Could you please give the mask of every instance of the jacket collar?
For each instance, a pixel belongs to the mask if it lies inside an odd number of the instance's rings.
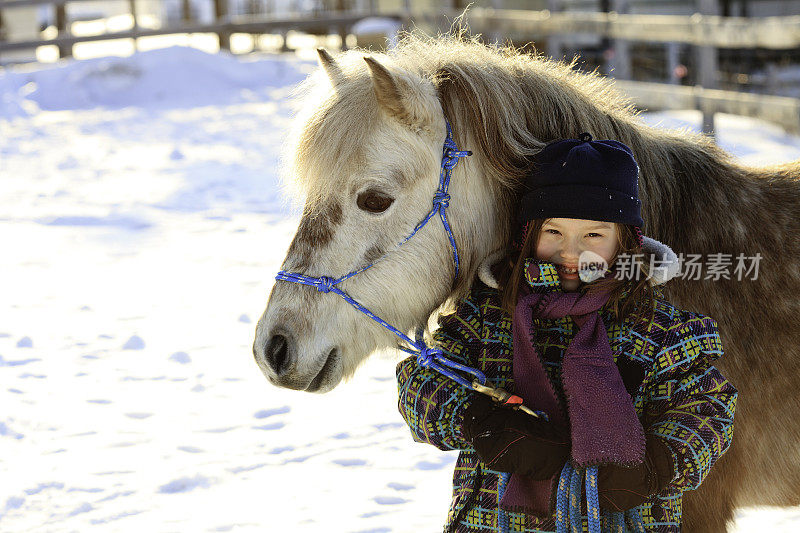
[[[561,286],[558,272],[554,263],[545,261],[541,261],[534,258],[527,258],[524,265],[525,279],[529,286],[532,292],[539,293],[564,292]]]
[[[666,245],[644,235],[643,240],[644,260],[648,262],[653,261],[655,266],[651,281],[656,288],[656,294],[663,295],[663,285],[676,276],[680,271],[679,259],[672,249]],[[528,258],[525,265],[525,279],[533,292],[563,292],[554,263]],[[494,288],[500,288],[492,267],[506,254],[501,250],[489,255],[480,265],[478,271],[478,277],[487,285]],[[528,268],[534,264],[539,265],[540,269]],[[627,291],[622,295],[626,296]]]
[[[559,280],[559,276],[555,264],[551,262],[541,261],[534,258],[528,258],[525,262],[525,278],[532,292],[541,294],[564,293]],[[663,283],[659,284],[653,282],[654,297],[659,298],[664,298],[663,287]],[[622,301],[626,300],[633,288],[628,283],[619,295],[619,300]],[[616,317],[616,314],[612,307],[611,302],[606,302],[600,309],[601,313],[610,313]],[[579,291],[588,286],[584,284]]]

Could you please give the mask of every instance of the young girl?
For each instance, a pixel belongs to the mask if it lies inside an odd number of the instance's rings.
[[[677,272],[677,257],[667,246],[642,236],[637,166],[629,147],[614,140],[593,140],[585,133],[579,138],[550,143],[537,156],[520,203],[517,242],[498,264],[483,266],[471,292],[454,314],[441,317],[434,338],[446,357],[484,372],[489,386],[500,387],[523,398],[527,407],[547,413],[547,420],[503,406],[408,358],[398,364],[399,408],[415,439],[443,450],[461,450],[455,467],[452,500],[444,531],[469,532],[492,531],[555,532],[555,495],[560,471],[568,460],[578,469],[599,464],[598,489],[601,509],[614,511],[639,510],[647,531],[680,532],[682,491],[696,489],[731,442],[737,391],[711,363],[723,353],[714,319],[675,307],[665,300],[661,285]]]

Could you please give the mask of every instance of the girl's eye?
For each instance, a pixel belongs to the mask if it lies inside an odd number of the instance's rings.
[[[550,233],[554,235],[557,235],[561,233],[557,230],[553,229],[546,229],[545,232]]]
[[[359,194],[357,198],[357,206],[363,210],[372,213],[381,213],[390,207],[394,200],[393,198],[375,190],[369,190]]]
[[[590,233],[586,235],[592,238],[597,237],[602,237],[602,235],[597,233]]]

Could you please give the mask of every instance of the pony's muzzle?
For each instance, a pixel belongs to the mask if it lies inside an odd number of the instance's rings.
[[[309,392],[324,392],[333,388],[341,379],[341,361],[339,350],[335,347],[331,348],[326,355],[314,360],[320,365],[314,370],[302,372],[298,371],[299,349],[292,335],[283,330],[274,332],[265,342],[256,341],[253,346],[253,354],[258,365],[269,381],[274,385],[281,387]]]

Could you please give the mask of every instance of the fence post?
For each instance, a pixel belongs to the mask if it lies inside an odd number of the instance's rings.
[[[341,44],[340,50],[345,52],[348,48],[346,41],[347,36],[349,28],[345,24],[341,24],[336,27],[336,30],[340,38]],[[342,15],[345,11],[344,0],[336,0],[334,8],[336,15]]]
[[[671,42],[666,44],[666,74],[670,84],[680,84],[680,78],[677,71],[680,61],[680,48],[678,43]]]
[[[129,0],[130,11],[132,19],[132,31],[134,32],[133,43],[134,47],[134,51],[138,51],[138,40],[137,36],[138,32],[138,24],[136,6],[136,0]]]
[[[713,89],[718,88],[718,56],[717,49],[712,46],[696,46],[697,68],[697,84],[704,88]],[[714,114],[701,100],[700,104],[700,108],[703,114],[703,125],[702,129],[703,133],[714,135]],[[718,0],[697,0],[697,8],[702,15],[719,15],[719,5]]]
[[[228,20],[228,9],[227,0],[214,0],[215,20],[219,23],[227,24]],[[220,50],[230,51],[230,32],[226,29],[222,29],[218,33],[219,46]]]
[[[556,60],[562,59],[562,49],[561,36],[558,34],[551,34],[547,38],[546,54]],[[562,10],[562,0],[548,0],[547,7],[551,14],[551,15]]]
[[[608,52],[607,66],[608,74],[618,79],[628,80],[632,78],[632,73],[630,49],[630,44],[627,40],[617,39],[610,39]],[[610,6],[612,11],[619,13],[627,13],[629,10],[629,0],[612,0]]]
[[[66,13],[66,4],[55,4],[55,22],[59,38],[68,35],[67,28],[68,23]],[[65,58],[72,57],[72,45],[62,44],[57,45],[59,53],[59,58]]]
[[[778,77],[779,70],[777,65],[775,62],[771,62],[766,65],[766,79],[765,88],[767,93],[771,95],[778,95],[780,85]]]

